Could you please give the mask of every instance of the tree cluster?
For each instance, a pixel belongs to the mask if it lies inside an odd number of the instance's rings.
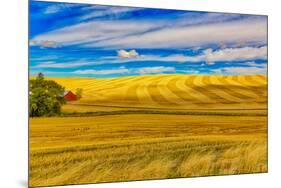
[[[65,104],[64,95],[64,91],[65,91],[64,87],[63,87],[54,81],[50,80],[46,80],[45,81],[43,73],[39,73],[36,79],[30,80],[29,89],[29,117],[50,116],[60,114],[62,105]]]

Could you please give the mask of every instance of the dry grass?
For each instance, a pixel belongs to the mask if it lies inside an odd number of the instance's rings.
[[[143,115],[124,115],[118,116],[112,115],[108,116],[64,118],[39,118],[31,119],[30,146],[31,150],[30,177],[31,186],[88,183],[114,181],[121,181],[164,178],[184,177],[262,172],[267,172],[266,123],[266,117],[262,116],[229,117],[221,116],[195,116],[173,115]]]
[[[89,183],[185,177],[263,172],[267,172],[267,104],[266,77],[254,75],[246,76],[209,76],[157,75],[153,76],[130,77],[106,79],[76,78],[53,78],[58,82],[74,92],[76,88],[83,88],[84,92],[83,99],[73,103],[69,103],[62,108],[65,113],[79,113],[92,112],[76,117],[31,118],[30,123],[30,186],[42,186]]]

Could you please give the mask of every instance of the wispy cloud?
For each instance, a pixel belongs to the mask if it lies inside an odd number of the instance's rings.
[[[67,45],[78,44],[85,47],[108,48],[126,49],[131,48],[181,48],[199,46],[222,43],[223,44],[233,44],[242,43],[246,45],[249,44],[265,44],[267,41],[267,20],[262,17],[254,17],[225,22],[213,22],[206,24],[197,24],[193,25],[185,24],[181,21],[171,23],[167,21],[159,20],[144,20],[134,21],[130,20],[102,21],[92,21],[69,26],[40,35],[34,38],[34,40],[43,41],[55,41]]]
[[[133,68],[127,68],[123,66],[116,69],[107,69],[99,70],[93,69],[79,70],[71,72],[71,73],[78,74],[85,74],[90,75],[88,74],[97,75],[104,75],[121,74],[125,75],[130,74],[155,74],[168,73],[172,73],[176,72],[176,71],[175,67],[171,67],[159,66],[151,67]]]
[[[266,60],[267,58],[267,46],[263,46],[261,47],[253,47],[233,48],[229,48],[217,50],[214,51],[214,50],[210,48],[203,51],[203,54],[195,56],[192,56],[186,57],[186,61],[193,62],[203,61],[209,63],[217,62],[222,61],[228,62],[231,61],[236,61],[255,60],[255,59]]]
[[[129,73],[129,70],[125,68],[121,68],[119,69],[103,70],[88,69],[86,70],[78,70],[71,73],[78,74],[87,74],[100,75],[104,75],[119,74],[125,74]]]
[[[183,63],[189,63],[206,62],[207,64],[211,64],[215,62],[229,62],[242,61],[257,60],[255,59],[263,60],[267,60],[267,46],[260,47],[251,47],[233,48],[229,48],[214,50],[210,48],[203,50],[201,54],[195,55],[173,54],[164,56],[162,55],[154,55],[148,54],[150,55],[141,54],[143,55],[130,56],[128,51],[121,51],[118,55],[120,56],[121,52],[123,52],[121,57],[129,57],[125,59],[121,59],[117,57],[109,57],[101,58],[100,62],[96,63],[125,63],[129,62],[148,61],[174,62]]]
[[[53,14],[61,12],[68,10],[68,11],[72,10],[70,9],[74,7],[79,7],[82,5],[76,4],[71,4],[61,3],[57,3],[52,5],[46,6],[46,7],[43,13],[46,14]]]
[[[31,46],[37,46],[43,48],[55,48],[59,47],[59,44],[55,41],[42,40],[42,41],[35,40],[31,40],[29,44]]]
[[[91,44],[95,43],[99,41],[107,40],[115,38],[122,38],[128,35],[140,33],[148,31],[148,30],[157,28],[158,26],[154,24],[149,22],[140,24],[134,21],[110,21],[101,21],[83,22],[75,25],[69,26],[46,33],[35,37],[31,40],[40,41],[55,41],[64,45],[65,46],[69,45],[90,43]]]
[[[213,72],[223,74],[230,75],[241,75],[258,74],[262,75],[266,74],[266,68],[249,67],[228,67],[226,68],[218,69]]]
[[[141,8],[134,8],[122,7],[118,7],[100,6],[92,6],[85,9],[89,10],[93,10],[91,12],[84,15],[79,18],[79,20],[83,21],[95,18],[99,18],[101,17],[108,16],[111,18],[115,18],[115,19],[120,17],[124,14],[125,14],[139,10],[143,9]]]
[[[32,61],[40,61],[35,63],[31,68],[71,68],[87,66],[94,66],[106,64],[121,64],[133,62],[163,62],[161,63],[170,62],[174,62],[182,64],[191,63],[199,63],[204,62],[207,64],[212,64],[216,62],[225,62],[223,63],[231,62],[231,63],[247,61],[244,65],[253,66],[255,65],[260,66],[259,64],[255,64],[254,60],[267,60],[267,46],[260,47],[254,47],[232,48],[228,48],[224,49],[216,50],[209,49],[203,50],[201,54],[196,55],[172,54],[164,56],[162,55],[150,55],[152,54],[144,55],[146,54],[139,55],[137,51],[133,50],[128,51],[124,50],[119,50],[116,56],[111,56],[99,57],[96,59],[88,59],[70,60],[63,62],[59,60],[65,57],[55,58],[55,56],[49,56],[45,58],[32,59]],[[202,64],[203,67],[206,64]]]
[[[267,37],[267,25],[266,20],[259,20],[245,19],[247,20],[242,20],[230,22],[209,24],[184,27],[172,27],[164,28],[159,30],[148,32],[141,34],[134,34],[125,37],[105,40],[95,43],[91,43],[86,46],[90,47],[94,47],[129,48],[135,47],[140,48],[181,48],[199,46],[222,43],[227,44],[235,44],[239,43],[250,44],[262,44],[266,43]]]
[[[46,14],[51,14],[56,13],[60,11],[62,7],[61,5],[51,5],[47,7],[44,12]]]
[[[267,64],[258,64],[254,62],[246,62],[243,64],[248,66],[235,66],[221,68],[215,69],[211,72],[213,72],[217,74],[234,75],[241,75],[256,74],[265,75],[267,72]]]
[[[174,67],[166,67],[162,66],[159,66],[155,67],[144,67],[137,70],[137,73],[142,74],[153,74],[168,73],[174,73],[176,71]]]
[[[81,61],[67,62],[63,63],[59,63],[54,61],[43,62],[38,64],[38,65],[33,66],[32,68],[68,68],[81,67],[83,66],[92,64],[92,62],[83,61],[79,60]]]
[[[30,56],[29,60],[34,61],[40,61],[44,62],[53,60],[58,59],[58,56],[54,55],[50,55],[38,56],[36,58],[36,56],[36,54],[31,54],[34,56],[35,56],[35,57],[31,57]]]

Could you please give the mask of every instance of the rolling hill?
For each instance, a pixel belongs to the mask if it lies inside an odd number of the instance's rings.
[[[104,106],[133,107],[169,108],[182,109],[229,109],[266,108],[267,102],[267,77],[260,75],[247,75],[231,76],[209,75],[148,75],[144,76],[135,76],[115,78],[107,78],[103,79],[93,78],[48,78],[56,81],[67,89],[74,91],[78,88],[83,88],[83,97],[78,104],[106,105]]]

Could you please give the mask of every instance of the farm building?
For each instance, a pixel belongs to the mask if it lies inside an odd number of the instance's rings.
[[[65,91],[64,94],[64,99],[67,101],[73,101],[77,100],[77,97],[73,92],[69,91]]]

